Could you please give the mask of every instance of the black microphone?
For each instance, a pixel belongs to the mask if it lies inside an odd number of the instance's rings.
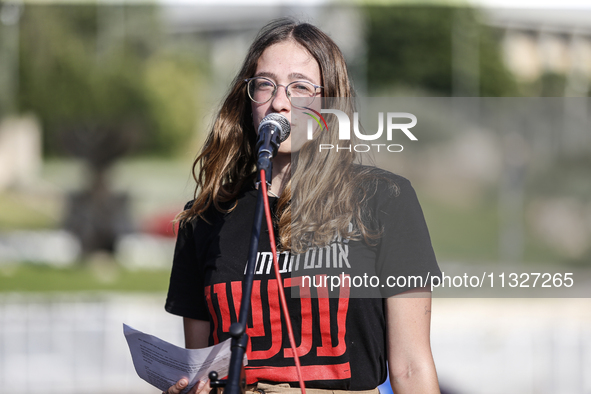
[[[278,113],[271,113],[263,118],[258,129],[258,139],[256,145],[257,154],[260,159],[262,155],[270,159],[275,156],[281,142],[285,141],[289,136],[291,127],[289,122],[286,117]]]
[[[258,137],[256,145],[257,157],[257,172],[265,169],[267,185],[271,185],[272,165],[271,160],[276,154],[281,142],[285,141],[289,136],[291,128],[290,124],[286,117],[277,113],[271,113],[263,118],[259,124],[258,133]]]

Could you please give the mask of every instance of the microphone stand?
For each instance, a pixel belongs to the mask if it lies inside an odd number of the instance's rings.
[[[238,322],[232,323],[229,332],[232,338],[231,345],[231,356],[227,380],[219,380],[217,372],[213,371],[209,373],[211,393],[215,393],[219,387],[224,387],[224,394],[239,394],[245,391],[243,360],[248,341],[246,330],[247,321],[251,303],[251,298],[262,220],[264,212],[264,204],[263,199],[268,197],[263,195],[262,187],[259,186],[249,249],[246,273],[243,280],[240,312]],[[257,172],[260,180],[260,171],[265,170],[265,180],[267,185],[271,185],[272,167],[271,159],[277,151],[279,144],[277,133],[261,133],[257,148],[259,149],[257,165]],[[271,227],[270,231],[274,231]]]

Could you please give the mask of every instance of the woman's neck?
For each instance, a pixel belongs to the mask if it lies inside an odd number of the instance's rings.
[[[290,179],[291,175],[291,154],[284,154],[280,153],[273,159],[272,178],[272,182],[271,186],[269,190],[272,195],[280,196]]]

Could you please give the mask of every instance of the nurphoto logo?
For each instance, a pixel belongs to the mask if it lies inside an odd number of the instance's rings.
[[[351,122],[349,117],[344,111],[333,109],[320,109],[320,112],[308,107],[303,107],[310,112],[303,112],[313,119],[308,119],[307,128],[307,139],[312,141],[314,130],[314,120],[320,129],[328,130],[328,126],[326,121],[322,114],[331,114],[336,115],[339,129],[339,140],[351,140]],[[409,130],[417,124],[417,117],[411,113],[403,112],[386,112],[386,137],[388,142],[393,140],[394,131],[401,131],[412,141],[418,140],[414,134]],[[319,144],[319,151],[326,150],[365,152],[375,149],[379,153],[381,149],[391,152],[403,152],[403,146],[398,144],[370,143],[372,144],[358,144],[343,146],[328,144]],[[374,141],[382,137],[384,130],[384,112],[378,112],[378,130],[373,134],[365,134],[361,132],[359,124],[359,116],[358,112],[354,112],[353,117],[353,132],[358,139],[364,141]],[[400,119],[406,119],[411,122],[400,123]]]

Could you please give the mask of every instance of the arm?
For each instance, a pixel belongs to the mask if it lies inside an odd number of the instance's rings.
[[[193,319],[184,317],[183,320],[184,331],[185,341],[185,347],[188,349],[196,349],[208,347],[208,340],[210,332],[210,323],[207,321]]]
[[[207,321],[193,319],[184,317],[183,322],[185,338],[185,347],[188,349],[196,349],[208,347],[208,339],[210,331],[210,323]],[[209,385],[209,381],[205,382],[200,382],[191,390],[189,394],[204,394],[209,393],[211,389]],[[187,379],[182,379],[172,386],[164,393],[167,394],[178,394],[185,388],[188,383]]]
[[[438,381],[430,345],[431,293],[427,288],[411,290],[389,298],[385,302],[387,329],[388,362],[391,385],[394,393],[439,393]]]

